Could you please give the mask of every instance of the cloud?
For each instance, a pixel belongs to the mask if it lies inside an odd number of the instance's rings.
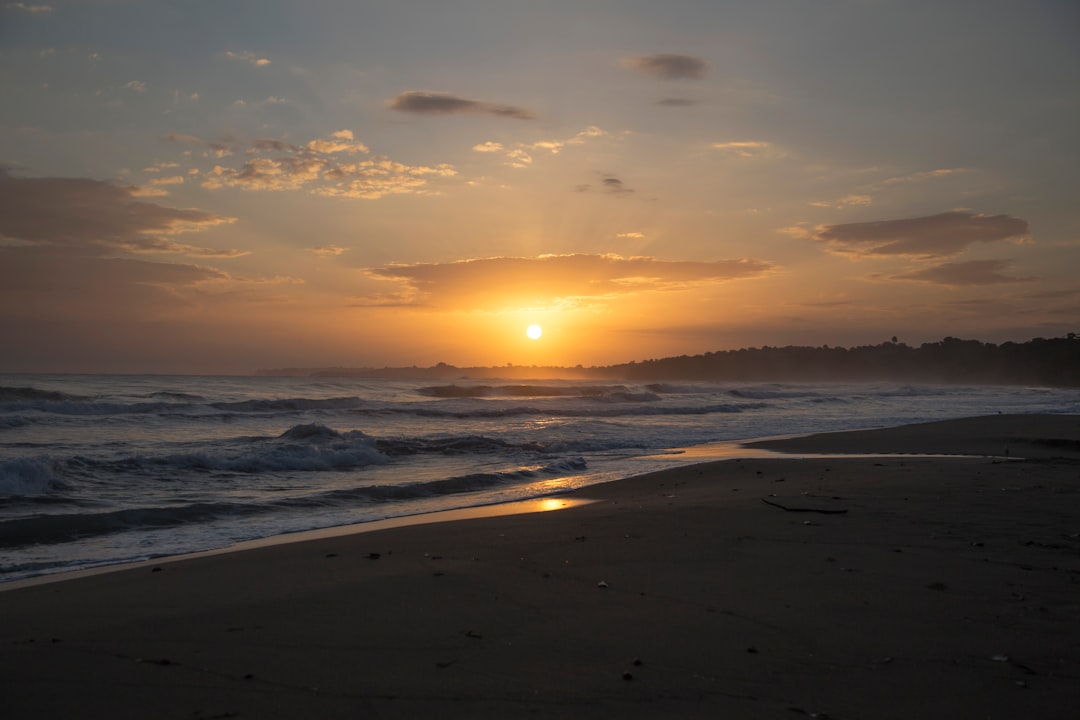
[[[979,260],[966,262],[948,263],[928,268],[891,276],[883,279],[913,281],[952,286],[982,286],[1036,281],[1037,277],[1021,277],[1004,274],[1013,264],[1008,260]]]
[[[667,291],[761,276],[773,269],[769,262],[751,259],[723,260],[712,262],[669,261],[648,257],[621,257],[617,255],[570,254],[533,257],[499,257],[444,263],[424,263],[373,268],[365,271],[370,278],[399,282],[403,287],[401,291],[392,295],[401,303],[477,309],[481,308],[530,307],[597,301],[640,292]]]
[[[182,184],[186,181],[183,175],[175,175],[173,176],[168,176],[150,179],[150,184],[155,186],[164,185],[175,185]]]
[[[976,243],[987,243],[1012,239],[1021,241],[1029,237],[1029,227],[1026,221],[1006,215],[987,215],[958,211],[953,211],[931,216],[901,219],[820,226],[809,236],[826,246],[830,251],[854,257],[889,256],[930,257],[949,257]]]
[[[530,111],[511,106],[495,104],[461,98],[445,93],[418,91],[406,91],[388,101],[386,106],[395,111],[429,115],[482,114],[517,119],[530,120],[535,118],[535,114]]]
[[[326,160],[308,157],[287,157],[278,159],[259,158],[245,162],[240,168],[228,168],[218,165],[205,174],[202,186],[208,189],[236,187],[246,190],[283,190],[307,188],[313,193],[326,196],[377,199],[392,194],[421,194],[429,191],[428,175],[447,177],[457,173],[449,166],[409,166],[382,158],[353,163],[333,164]]]
[[[161,172],[164,169],[171,169],[180,167],[180,164],[176,162],[166,162],[156,162],[149,166],[143,168],[142,172],[148,174],[153,174]]]
[[[558,154],[565,146],[565,142],[557,140],[540,140],[530,144],[529,147],[533,149],[546,150],[554,154]]]
[[[507,148],[501,143],[489,141],[473,146],[474,151],[485,153],[503,153],[507,164],[515,168],[522,169],[532,164],[533,159],[528,150],[541,150],[548,151],[553,155],[557,155],[568,146],[580,145],[590,140],[608,135],[607,132],[596,126],[589,126],[566,140],[554,139],[545,139],[527,143],[518,143],[514,148]]]
[[[106,316],[111,322],[118,316],[143,315],[158,307],[177,302],[173,289],[225,278],[224,274],[213,269],[194,265],[155,262],[125,258],[96,257],[89,260],[76,254],[57,252],[55,248],[0,248],[0,315],[42,319],[48,317],[78,318],[86,317],[100,323]]]
[[[211,258],[235,258],[250,255],[250,251],[243,251],[232,249],[214,249],[181,243],[165,238],[140,238],[104,243],[109,247],[136,254],[180,254],[192,257]]]
[[[523,150],[519,149],[515,149],[507,152],[507,157],[511,166],[515,168],[525,168],[532,164],[533,160],[532,156]]]
[[[230,59],[241,61],[248,63],[256,67],[264,67],[270,65],[271,61],[264,57],[259,57],[254,53],[246,51],[236,52],[230,51],[226,51],[225,56]]]
[[[348,251],[348,248],[338,247],[340,246],[327,245],[329,246],[323,246],[311,248],[309,250],[319,257],[324,259],[339,256]]]
[[[850,194],[833,201],[818,201],[810,202],[809,205],[816,207],[824,207],[838,209],[843,209],[849,207],[870,205],[873,201],[873,196],[865,194]]]
[[[638,232],[623,232],[615,234],[617,238],[626,239],[641,239],[645,237],[644,233]]]
[[[237,187],[247,190],[278,190],[297,189],[314,180],[318,179],[326,167],[326,162],[314,158],[288,157],[279,159],[265,158],[257,158],[244,163],[238,168],[231,168],[217,165],[206,174],[202,182],[202,187],[213,190],[225,187]]]
[[[627,187],[621,179],[611,175],[605,175],[601,180],[602,187],[607,193],[621,196],[635,192],[633,189]]]
[[[201,174],[201,186],[207,189],[237,188],[249,191],[305,190],[317,195],[366,199],[375,199],[394,194],[430,194],[434,192],[432,179],[453,177],[458,173],[451,165],[443,164],[432,166],[402,164],[385,157],[358,160],[354,156],[369,153],[369,147],[356,140],[350,130],[340,130],[330,134],[329,138],[313,140],[301,145],[273,139],[257,139],[242,153],[245,160],[236,165],[218,164]],[[233,152],[227,143],[208,143],[218,158],[228,157]],[[184,137],[184,141],[205,144],[200,139]]]
[[[193,209],[172,208],[140,200],[134,188],[86,178],[33,178],[15,177],[0,171],[0,236],[34,244],[64,246],[99,254],[101,248],[158,237],[200,231],[232,222],[236,219]]]
[[[590,139],[606,136],[608,133],[602,129],[596,126],[589,126],[565,142],[568,144],[581,144]]]
[[[134,186],[129,189],[130,195],[135,198],[164,197],[168,197],[169,193],[165,188],[152,186]]]
[[[731,141],[714,143],[710,146],[726,155],[742,158],[756,158],[770,156],[775,156],[777,152],[771,143],[763,141]]]
[[[326,154],[343,153],[369,153],[369,148],[362,143],[354,141],[352,132],[348,130],[344,130],[331,133],[331,140],[313,140],[307,143],[307,149],[314,152]]]
[[[209,147],[213,156],[220,159],[232,155],[234,151],[227,142],[216,141],[208,143],[208,147]]]
[[[618,197],[623,197],[634,193],[635,190],[626,186],[622,179],[608,173],[600,173],[600,184],[598,188],[589,183],[581,184],[575,187],[575,191],[581,193],[585,193],[594,191],[594,189],[600,192]]]
[[[904,187],[939,179],[973,172],[969,168],[941,168],[895,176],[856,187],[857,191],[835,200],[826,200],[814,201],[807,203],[815,207],[839,209],[855,206],[872,204],[876,196],[891,191],[895,191]]]
[[[16,2],[14,3],[8,3],[4,6],[9,9],[18,10],[35,14],[53,12],[53,7],[46,5],[30,5],[20,2]]]
[[[703,60],[693,56],[674,54],[656,54],[652,55],[634,57],[624,60],[624,64],[632,69],[641,73],[665,79],[702,79],[705,75],[709,65]]]
[[[87,178],[41,177],[37,178],[15,177],[0,171],[0,309],[0,321],[9,322],[65,321],[93,323],[101,332],[112,333],[123,319],[154,320],[162,313],[192,306],[189,294],[202,283],[222,281],[227,276],[216,269],[182,263],[149,261],[124,255],[168,254],[207,258],[233,258],[247,253],[237,250],[208,248],[179,241],[179,235],[204,231],[235,220],[196,209],[170,207],[141,200],[134,188]]]
[[[591,184],[587,183],[576,186],[575,191],[581,193],[591,192],[596,189],[603,193],[620,197],[626,196],[635,193],[634,189],[627,187],[621,179],[611,174],[601,174],[600,187],[596,188]]]
[[[915,183],[947,176],[972,172],[969,168],[940,168],[928,171],[922,171],[901,176],[890,177],[876,184],[876,188],[883,188],[891,185],[900,184]]]
[[[131,90],[138,93],[145,93],[147,89],[146,83],[142,81],[132,80],[125,84],[123,88]]]
[[[296,146],[280,140],[270,139],[256,139],[247,151],[248,155],[257,153],[261,151],[272,151],[286,153],[298,152],[301,149]]]
[[[609,135],[606,131],[596,126],[589,126],[577,133],[573,136],[564,140],[553,139],[541,140],[528,144],[527,147],[534,149],[548,150],[553,154],[557,154],[563,150],[566,146],[583,144],[588,141],[597,138],[603,137]]]

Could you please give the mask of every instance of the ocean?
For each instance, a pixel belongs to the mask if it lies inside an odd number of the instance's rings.
[[[1036,387],[875,384],[811,384],[684,382],[637,384],[615,382],[460,380],[453,383],[361,378],[0,375],[0,581],[225,547],[245,541],[302,531],[554,495],[576,488],[708,458],[736,441],[771,436],[874,427],[994,413],[1080,413],[1080,390]]]

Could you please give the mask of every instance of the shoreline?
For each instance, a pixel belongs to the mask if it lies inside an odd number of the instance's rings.
[[[278,534],[238,542],[222,547],[50,572],[8,580],[0,579],[0,593],[16,589],[156,565],[265,547],[422,524],[548,511],[591,501],[575,497],[593,487],[655,473],[664,470],[645,470],[639,473],[542,497],[432,511]],[[695,462],[679,467],[738,459],[790,458],[798,454],[820,459],[833,458],[875,458],[896,455],[944,457],[990,456],[988,444],[979,444],[979,452],[957,453],[918,453],[908,450],[854,452],[842,450],[860,433],[876,434],[910,426],[898,426],[889,428],[856,429],[827,433],[799,434],[716,442],[683,448],[671,448],[665,454],[644,456],[639,459],[644,467],[651,460],[667,460],[673,455],[683,458],[696,458]],[[823,443],[827,443],[829,450],[815,449]],[[556,498],[562,501],[560,506],[551,504]],[[963,418],[959,422],[970,422],[974,418]],[[937,422],[952,423],[959,421],[949,420]],[[936,423],[921,423],[917,427]]]
[[[558,512],[505,515],[365,531],[202,556],[174,558],[0,592],[0,611],[9,621],[0,634],[1,689],[14,716],[321,717],[772,717],[1071,717],[1080,695],[1080,415],[1025,415],[976,418],[749,443],[796,453],[839,448],[862,454],[886,448],[911,454],[886,457],[774,457],[701,462],[579,489],[550,499],[590,501]],[[945,447],[968,457],[915,457]],[[1010,461],[996,459],[1006,440]]]
[[[652,460],[669,460],[673,455],[696,460],[678,467],[731,460],[806,457],[821,459],[834,458],[876,458],[894,456],[961,457],[1010,457],[1008,453],[994,455],[995,442],[984,435],[977,436],[977,445],[971,445],[971,423],[979,420],[981,431],[988,424],[1042,417],[1052,418],[1064,416],[1042,415],[1018,416],[998,415],[887,427],[848,430],[825,433],[798,434],[715,442],[697,446],[669,449],[664,455],[652,455],[639,458],[644,468]],[[663,470],[644,470],[639,473],[541,497],[432,511],[278,534],[238,542],[222,547],[50,572],[8,580],[0,579],[0,593],[15,589],[149,566],[271,546],[414,525],[486,517],[550,511],[558,508],[550,503],[554,499],[561,499],[567,507],[586,501],[575,496],[588,493],[588,488],[659,472]],[[961,425],[970,428],[962,434],[965,451],[940,452],[940,443],[926,445],[925,431],[936,428],[950,429]],[[853,440],[863,448],[858,453],[851,449]],[[952,433],[948,442],[954,443],[961,439]],[[1036,455],[1045,454],[1046,448],[1036,450]],[[1000,451],[1004,444],[1000,442],[995,445]],[[929,451],[912,449],[934,447]],[[883,437],[892,438],[881,445]]]

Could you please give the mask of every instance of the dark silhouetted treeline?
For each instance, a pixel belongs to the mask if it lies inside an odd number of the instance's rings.
[[[1069,333],[1066,337],[994,344],[951,337],[914,347],[893,339],[877,345],[850,347],[760,347],[663,358],[599,367],[504,366],[494,367],[459,367],[443,363],[430,367],[343,368],[259,370],[258,374],[271,375],[448,379],[509,378],[622,379],[648,382],[678,380],[742,381],[889,381],[938,383],[1035,385],[1080,388],[1080,335]]]
[[[916,347],[892,341],[877,345],[853,347],[761,347],[635,362],[603,368],[604,376],[647,381],[677,379],[747,381],[876,381],[883,380],[940,383],[1043,385],[1048,386],[1080,386],[1080,336],[1070,332],[1067,337],[1048,339],[1038,338],[1022,343],[1007,342],[1000,345],[950,337]]]

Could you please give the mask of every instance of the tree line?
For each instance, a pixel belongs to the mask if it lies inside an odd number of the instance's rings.
[[[1065,337],[996,344],[950,337],[916,347],[892,340],[876,345],[850,347],[764,347],[712,352],[690,356],[670,357],[596,368],[606,376],[645,381],[677,379],[747,381],[890,381],[980,384],[1025,384],[1064,387],[1080,387],[1080,335],[1071,332]]]
[[[1070,332],[1064,337],[997,344],[947,337],[940,341],[910,346],[894,338],[881,344],[850,347],[766,346],[653,359],[606,366],[576,367],[535,366],[459,367],[445,363],[427,367],[346,368],[293,368],[256,371],[263,375],[447,379],[512,378],[618,379],[649,382],[680,380],[797,382],[802,381],[889,381],[935,383],[1032,385],[1080,388],[1080,335]]]

